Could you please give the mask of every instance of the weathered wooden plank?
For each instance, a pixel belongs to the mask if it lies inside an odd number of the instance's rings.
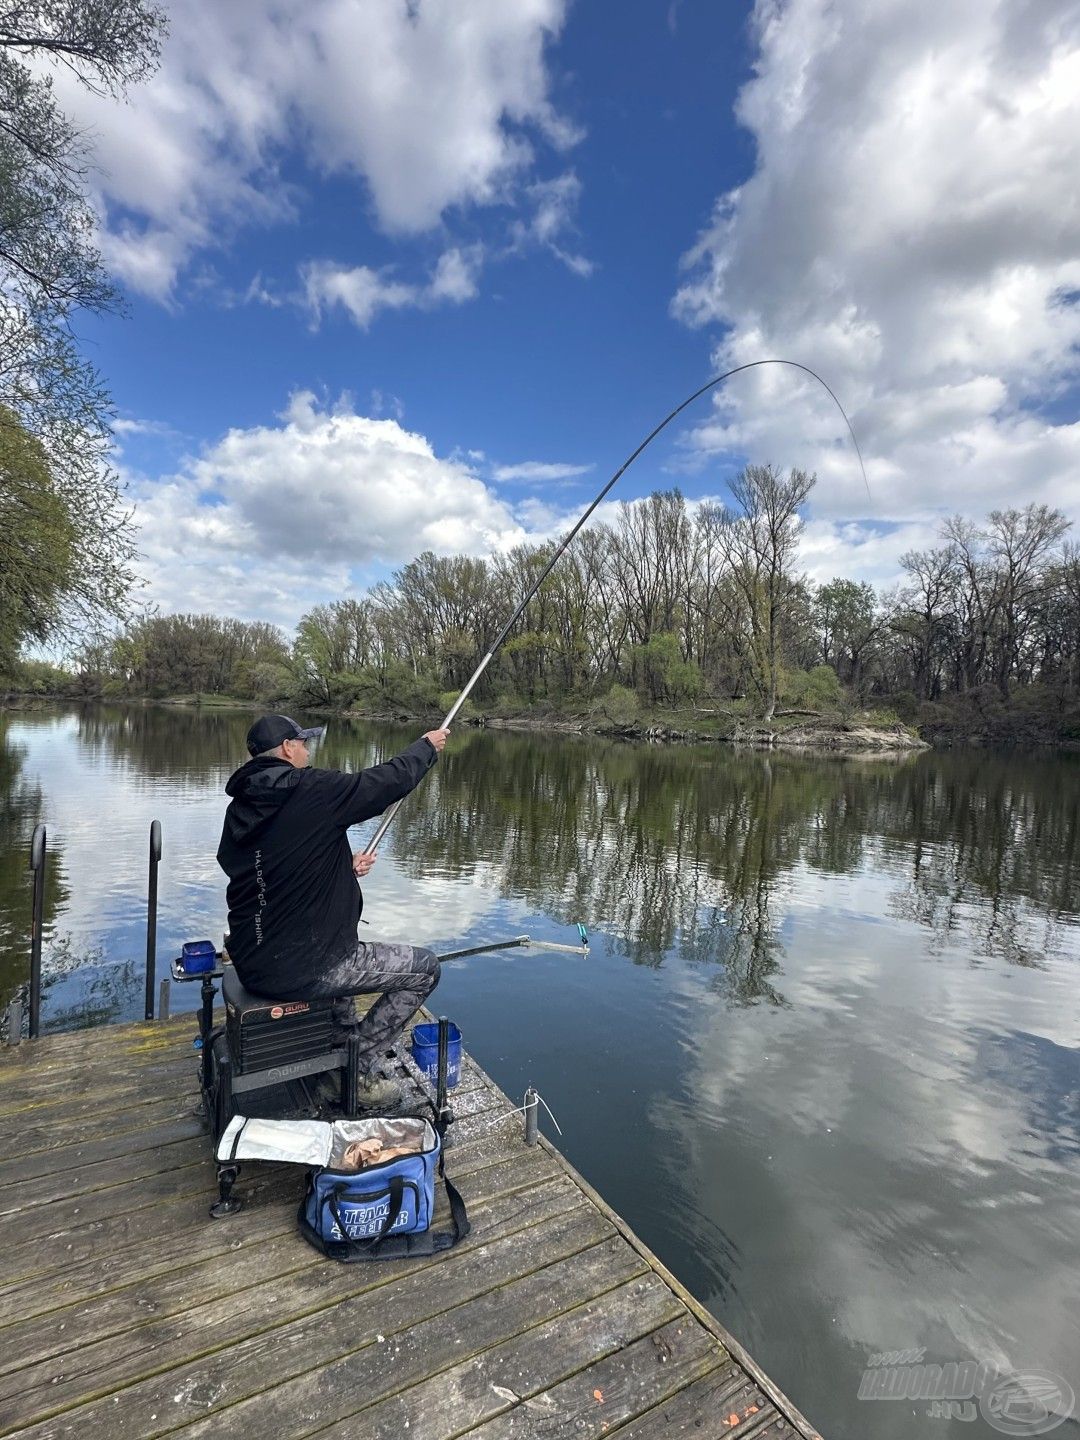
[[[183,1254],[184,1263],[169,1272],[139,1278],[94,1296],[10,1323],[0,1331],[0,1374],[50,1360],[55,1355],[100,1342],[151,1321],[163,1321],[203,1304],[208,1295],[218,1303],[247,1288],[317,1262],[317,1253],[301,1242],[296,1229],[296,1206],[291,1202],[258,1218],[259,1235],[244,1234],[249,1243],[239,1248],[228,1237],[230,1222],[207,1227],[222,1243],[207,1256]],[[467,1175],[462,1181],[475,1222],[470,1244],[483,1242],[488,1230],[482,1207],[495,1199],[517,1197],[517,1204],[526,1206],[534,1195],[558,1213],[580,1194],[564,1176],[537,1184],[533,1168],[508,1165]],[[435,1225],[447,1223],[440,1208]]]
[[[303,1187],[303,1171],[294,1166],[252,1166],[242,1179],[245,1210],[232,1219],[210,1223],[206,1212],[216,1193],[209,1164],[206,1168],[206,1187],[202,1192],[171,1198],[141,1211],[122,1213],[72,1233],[47,1250],[38,1242],[12,1247],[4,1254],[4,1283],[0,1284],[0,1324],[83,1300],[142,1277],[174,1270],[205,1256],[257,1243],[262,1235],[292,1226]],[[446,1167],[457,1182],[488,1168],[494,1172],[484,1184],[512,1184],[521,1189],[552,1177],[555,1171],[541,1151],[518,1148],[501,1159],[483,1151],[465,1152]]]
[[[93,1190],[0,1216],[0,1242],[6,1255],[35,1241],[49,1247],[118,1214],[134,1214],[177,1196],[206,1193],[210,1172],[204,1157],[191,1151],[180,1166],[168,1169],[166,1159],[150,1174],[128,1184]]]
[[[166,1022],[132,1022],[116,1025],[101,1025],[79,1030],[51,1033],[17,1047],[0,1049],[0,1075],[37,1071],[47,1073],[50,1067],[77,1061],[81,1066],[110,1065],[118,1055],[136,1063],[168,1054],[192,1054],[192,1038],[198,1031],[198,1010],[179,1011]],[[462,1058],[462,1077],[485,1074],[467,1052]],[[376,997],[358,997],[357,1013],[362,1016]],[[214,1011],[214,1024],[224,1023],[224,1009],[219,996]],[[416,1018],[430,1021],[436,1017],[422,1010]]]
[[[163,1097],[157,1095],[119,1096],[116,1104],[100,1103],[89,1105],[74,1082],[69,1083],[69,1105],[67,1109],[44,1107],[24,1112],[17,1131],[6,1144],[0,1167],[0,1184],[5,1183],[6,1167],[12,1160],[65,1152],[72,1147],[106,1141],[120,1134],[133,1137],[131,1144],[137,1143],[136,1131],[184,1119],[197,1119],[200,1110],[197,1086],[193,1081],[187,1088]],[[478,1080],[473,1089],[464,1092],[460,1106],[455,1098],[461,1092],[453,1091],[451,1098],[451,1108],[467,1117],[496,1109],[506,1099]],[[463,1120],[452,1129],[463,1133],[465,1126]]]
[[[183,1119],[166,1121],[158,1125],[126,1131],[116,1131],[99,1139],[83,1142],[77,1141],[68,1147],[36,1152],[14,1159],[0,1158],[0,1205],[9,1188],[21,1187],[57,1174],[67,1173],[71,1167],[88,1167],[145,1151],[153,1151],[176,1142],[196,1138],[202,1139],[205,1150],[209,1155],[210,1141],[206,1129],[197,1117],[191,1115]]]
[[[586,1440],[599,1440],[609,1432],[666,1399],[719,1366],[726,1366],[733,1375],[736,1369],[715,1340],[678,1304],[678,1316],[653,1332],[580,1369],[560,1383],[515,1403],[498,1417],[467,1431],[468,1440],[551,1440],[551,1436],[566,1434]],[[319,1440],[345,1440],[345,1431],[330,1430]],[[410,1440],[420,1440],[415,1421],[410,1426]],[[510,1391],[521,1390],[511,1382],[506,1386]]]
[[[390,1330],[380,1326],[372,1346],[366,1306],[360,1324],[364,1342],[336,1360],[202,1420],[181,1431],[185,1440],[205,1440],[221,1434],[223,1425],[234,1440],[255,1440],[269,1432],[301,1437],[321,1431],[328,1423],[353,1414],[354,1434],[377,1435],[354,1412],[472,1356],[633,1279],[636,1274],[624,1248],[607,1242],[513,1278],[457,1305]]]
[[[543,1413],[547,1436],[563,1419],[561,1412],[547,1403],[550,1388],[591,1362],[619,1351],[681,1313],[683,1308],[658,1278],[647,1273],[585,1304],[561,1314],[353,1415],[318,1434],[325,1440],[345,1440],[359,1431],[373,1435],[408,1435],[409,1440],[444,1440],[512,1408],[515,1414]]]
[[[83,1166],[71,1155],[71,1169],[39,1178],[34,1181],[0,1185],[0,1244],[29,1236],[22,1228],[39,1210],[47,1223],[45,1210],[64,1201],[121,1185],[141,1184],[153,1176],[173,1171],[189,1164],[206,1162],[210,1151],[209,1139],[196,1127],[196,1135],[132,1154],[115,1156]]]
[[[9,1133],[5,1140],[4,1161],[57,1152],[76,1145],[107,1139],[118,1134],[128,1135],[140,1130],[177,1120],[193,1118],[197,1097],[193,1095],[178,1095],[154,1100],[122,1114],[105,1110],[95,1113],[85,1113],[78,1108],[70,1115],[56,1121],[22,1122],[15,1134],[6,1126]]]
[[[198,1063],[193,1041],[198,1033],[198,1013],[191,1011],[172,1018],[166,1023],[110,1025],[52,1035],[9,1049],[0,1049],[0,1091],[16,1094],[24,1080],[52,1089],[55,1085],[69,1083],[73,1066],[85,1075],[106,1078],[115,1074],[138,1074],[172,1062]],[[468,1055],[463,1055],[460,1085],[454,1089],[465,1092],[488,1079]],[[220,1003],[215,1011],[215,1024],[223,1023],[224,1013]]]
[[[178,1157],[166,1151],[161,1155],[160,1164],[129,1185],[116,1185],[84,1191],[77,1185],[49,1203],[31,1203],[27,1208],[0,1214],[0,1242],[9,1247],[7,1273],[13,1276],[20,1273],[16,1268],[19,1247],[45,1237],[57,1239],[119,1213],[142,1210],[179,1195],[201,1193],[206,1189],[211,1173],[210,1145],[204,1149],[191,1141],[183,1164],[175,1165],[170,1162]],[[452,1174],[461,1162],[455,1157],[464,1151],[452,1150],[447,1157],[448,1173]],[[460,1133],[467,1141],[469,1119],[462,1121]],[[133,1170],[146,1170],[145,1162],[134,1162]],[[31,1257],[36,1267],[41,1268],[41,1254]],[[477,1126],[477,1138],[484,1138],[484,1126]],[[99,1173],[105,1178],[108,1169],[107,1162]],[[0,1211],[3,1211],[3,1194],[0,1190]],[[117,1165],[121,1179],[125,1167]]]
[[[326,1263],[294,1233],[264,1244],[256,1253],[257,1268],[249,1263],[245,1271],[256,1280],[230,1298],[227,1287],[202,1291],[187,1285],[185,1307],[170,1316],[147,1315],[141,1291],[127,1298],[141,1310],[143,1323],[102,1340],[87,1341],[85,1324],[67,1335],[68,1345],[50,1358],[0,1376],[0,1413],[6,1425],[25,1425],[136,1382],[163,1369],[171,1369],[240,1342],[266,1328],[268,1317],[278,1326],[394,1280],[387,1265],[336,1266]],[[536,1227],[587,1203],[561,1180],[537,1189],[479,1196],[473,1203],[477,1236],[464,1244],[489,1245],[518,1231]],[[410,1262],[410,1272],[440,1263],[440,1257]],[[159,1287],[174,1306],[180,1298],[175,1290]],[[231,1259],[216,1272],[227,1281]]]
[[[34,1298],[47,1277],[55,1275],[62,1288],[73,1284],[76,1276],[89,1282],[89,1293],[114,1287],[115,1265],[129,1263],[155,1271],[176,1268],[177,1258],[188,1237],[208,1228],[208,1207],[214,1196],[211,1167],[205,1166],[202,1188],[185,1194],[174,1194],[147,1209],[119,1213],[59,1236],[46,1245],[38,1241],[9,1246],[4,1254],[5,1266],[0,1288],[0,1323],[13,1312],[10,1297],[17,1296],[14,1305],[34,1306]],[[243,1228],[246,1236],[262,1210],[281,1205],[286,1184],[294,1207],[299,1197],[296,1175],[285,1181],[285,1167],[266,1167],[251,1177],[245,1188],[248,1222]]]
[[[760,1429],[748,1433],[744,1432],[743,1440],[804,1440],[805,1432],[797,1428],[785,1416],[777,1414],[774,1409],[772,1420],[768,1422]]]
[[[483,1086],[462,1093],[456,1090],[450,1103],[455,1117],[455,1124],[460,1125],[468,1118],[477,1114],[489,1112],[505,1105],[498,1093]]]
[[[522,1276],[533,1279],[542,1253],[557,1256],[560,1261],[539,1271],[540,1282],[523,1292],[543,1303],[555,1304],[554,1287],[567,1288],[574,1270],[584,1266],[585,1247],[608,1248],[609,1258],[618,1263],[625,1247],[610,1248],[610,1227],[589,1205],[556,1218],[546,1227],[542,1248],[532,1227],[490,1244],[478,1244],[445,1254],[438,1263],[409,1269],[409,1261],[344,1267],[327,1261],[315,1269],[326,1288],[326,1304],[302,1319],[279,1325],[272,1313],[264,1316],[264,1331],[248,1339],[125,1388],[118,1403],[109,1395],[21,1431],[26,1440],[92,1440],[99,1435],[114,1440],[145,1440],[210,1415],[209,1434],[221,1435],[221,1412],[228,1406],[230,1435],[299,1434],[301,1418],[290,1398],[293,1386],[306,1387],[337,1368],[333,1363],[361,1348],[369,1351],[367,1385],[382,1371],[419,1366],[424,1375],[427,1361],[413,1338],[422,1331],[446,1339],[447,1313],[463,1319],[452,1327],[459,1344],[474,1350],[493,1327],[490,1294]],[[270,1396],[282,1398],[289,1409],[270,1417]],[[239,1402],[254,1396],[258,1404],[240,1409]],[[503,1307],[494,1307],[498,1325],[504,1323]],[[319,1370],[312,1383],[308,1372]]]
[[[17,1088],[0,1081],[0,1119],[9,1120],[22,1115],[41,1115],[47,1118],[55,1114],[70,1113],[73,1104],[88,1108],[116,1100],[118,1106],[136,1103],[143,1095],[157,1100],[169,1092],[198,1092],[197,1060],[193,1051],[190,1056],[180,1059],[169,1059],[134,1070],[89,1071],[74,1065],[63,1077],[35,1086],[28,1075]]]
[[[746,1440],[748,1433],[772,1419],[776,1413],[771,1403],[740,1369],[723,1363],[715,1370],[688,1385],[618,1431],[620,1440],[668,1440],[672,1437],[685,1435],[689,1431],[702,1440]]]
[[[471,1058],[465,1057],[446,1167],[466,1191],[478,1231],[452,1254],[399,1266],[335,1267],[301,1245],[294,1228],[303,1174],[293,1167],[245,1166],[238,1189],[248,1204],[237,1220],[211,1225],[205,1212],[215,1192],[209,1140],[197,1119],[196,1014],[187,1012],[164,1025],[133,1025],[58,1036],[0,1054],[0,1114],[14,1133],[0,1161],[0,1239],[6,1263],[0,1293],[0,1417],[12,1406],[38,1439],[150,1436],[174,1430],[195,1437],[322,1433],[331,1437],[470,1434],[470,1440],[508,1440],[566,1433],[644,1440],[687,1432],[746,1440],[816,1440],[821,1438],[743,1351],[547,1142],[525,1151],[511,1102]],[[645,1303],[627,1309],[636,1286],[644,1286]]]
[[[178,1043],[181,1036],[197,1025],[195,1012],[187,1012],[173,1018],[165,1025],[154,1022],[138,1022],[119,1025],[100,1025],[87,1028],[47,1034],[34,1041],[0,1051],[0,1069],[16,1072],[22,1069],[30,1069],[76,1056],[91,1061],[119,1051],[135,1053],[167,1050]]]
[[[783,1393],[735,1337],[690,1292],[687,1288],[648,1248],[603,1198],[542,1134],[538,1142],[566,1174],[570,1176],[631,1245],[670,1286],[701,1325],[715,1335],[732,1358],[757,1384],[778,1410],[790,1420],[803,1440],[823,1440],[819,1433]]]
[[[184,1027],[148,1027],[153,1033],[145,1035],[127,1025],[102,1025],[90,1029],[46,1036],[18,1047],[0,1049],[0,1075],[16,1083],[35,1074],[51,1079],[69,1072],[72,1067],[98,1069],[117,1062],[123,1068],[139,1064],[151,1064],[193,1054],[192,1035],[197,1033],[196,1017],[192,1015]]]

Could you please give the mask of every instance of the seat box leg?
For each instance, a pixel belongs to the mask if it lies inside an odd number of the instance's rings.
[[[238,1178],[240,1170],[239,1164],[230,1163],[228,1164],[219,1164],[217,1168],[217,1178],[219,1190],[219,1199],[209,1209],[210,1216],[216,1219],[235,1214],[243,1208],[243,1200],[232,1197],[232,1188]]]

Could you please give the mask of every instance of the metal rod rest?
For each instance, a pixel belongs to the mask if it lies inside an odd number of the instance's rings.
[[[443,962],[498,950],[529,945],[531,941],[529,935],[522,935],[505,940],[461,949],[443,954],[438,956],[439,961]]]
[[[38,1037],[40,1029],[41,988],[41,956],[43,927],[44,893],[47,859],[47,833],[45,824],[39,824],[34,830],[31,844],[30,867],[33,873],[33,885],[29,1001],[29,1037],[33,1039]]]
[[[589,945],[570,945],[542,940],[529,940],[529,944],[531,948],[543,949],[563,952],[583,956],[589,953]]]
[[[148,879],[145,993],[145,1020],[154,1019],[154,997],[156,968],[158,889],[158,869],[162,851],[162,834],[160,821],[154,819],[150,825]]]

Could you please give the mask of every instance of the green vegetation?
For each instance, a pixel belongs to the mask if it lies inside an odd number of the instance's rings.
[[[84,190],[89,158],[81,136],[56,106],[49,67],[61,64],[88,88],[118,96],[155,70],[165,21],[157,7],[139,0],[37,0],[31,5],[0,0],[0,661],[9,670],[20,641],[69,640],[72,633],[123,618],[134,578],[131,566],[134,550],[130,520],[110,459],[112,406],[103,380],[79,350],[71,322],[81,312],[99,313],[118,308],[118,296],[95,246],[96,219]]]
[[[478,684],[465,716],[582,724],[614,731],[757,737],[822,726],[832,731],[918,726],[927,738],[1050,743],[1080,739],[1080,552],[1065,541],[1067,526],[1059,512],[1040,506],[991,514],[982,528],[956,516],[943,527],[941,547],[902,557],[907,582],[885,595],[841,577],[817,586],[796,571],[800,507],[813,483],[805,474],[749,469],[732,488],[739,508],[689,507],[676,489],[621,508],[617,522],[585,532],[560,562]],[[273,626],[195,615],[143,618],[108,641],[86,645],[69,673],[30,667],[12,676],[13,689],[120,698],[234,697],[239,703],[429,718],[444,713],[551,552],[549,546],[522,547],[489,561],[422,554],[368,594],[315,608],[302,618],[293,642]]]

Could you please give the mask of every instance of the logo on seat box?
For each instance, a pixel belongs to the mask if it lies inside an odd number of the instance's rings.
[[[290,1078],[304,1076],[310,1073],[309,1062],[301,1060],[293,1063],[268,1068],[263,1072],[266,1076],[269,1083],[276,1083]]]
[[[278,1020],[284,1017],[304,1013],[310,1010],[310,1005],[305,1002],[291,1002],[284,1005],[274,1005],[269,1012],[271,1020]]]

